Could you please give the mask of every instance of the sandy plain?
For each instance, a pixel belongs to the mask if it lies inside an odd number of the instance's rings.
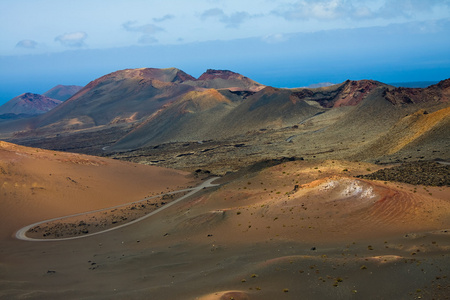
[[[217,181],[221,185],[206,189],[140,222],[109,232],[75,240],[42,242],[19,241],[13,237],[17,229],[40,220],[108,207],[195,185],[203,181],[182,172],[86,156],[25,148],[2,143],[2,167],[0,259],[0,299],[329,299],[447,299],[450,294],[450,235],[450,204],[448,187],[431,187],[358,179],[353,176],[371,172],[381,167],[372,164],[332,160],[316,161],[294,161],[251,172],[230,174]]]

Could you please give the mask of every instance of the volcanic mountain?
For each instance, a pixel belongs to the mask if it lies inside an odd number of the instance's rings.
[[[242,90],[257,91],[265,87],[249,78],[237,73],[227,70],[217,70],[209,69],[204,73],[197,79],[192,81],[187,81],[183,83],[190,84],[199,87],[211,89],[211,88],[216,89]]]
[[[6,120],[26,118],[48,112],[78,92],[83,87],[74,85],[58,85],[41,95],[39,94],[25,93],[14,98],[0,107],[0,119],[8,119]]]
[[[11,141],[65,152],[26,147],[0,141],[0,298],[11,299],[143,299],[298,299],[300,295],[307,299],[391,299],[426,298],[443,299],[450,294],[449,234],[450,218],[449,183],[450,141],[450,78],[425,89],[396,88],[373,80],[348,81],[327,87],[286,89],[264,86],[231,71],[209,70],[197,79],[175,68],[122,70],[104,76],[90,83],[67,101],[45,114],[27,119],[1,123],[0,132]],[[90,153],[94,156],[69,152]]]
[[[82,86],[72,85],[58,85],[43,94],[43,96],[63,101],[67,100],[83,88]]]
[[[0,118],[13,118],[28,117],[34,115],[42,114],[51,110],[63,102],[63,101],[55,99],[42,95],[30,93],[24,93],[12,99],[0,107]]]
[[[247,131],[258,130],[262,128],[287,126],[291,126],[301,119],[310,117],[323,110],[309,105],[305,102],[296,98],[290,91],[267,87],[255,93],[250,92],[242,93],[226,90],[219,91],[214,89],[203,91],[193,91],[176,100],[168,107],[155,114],[141,125],[115,144],[111,149],[133,149],[145,146],[177,141],[196,141],[227,138]]]
[[[433,145],[433,149],[426,147],[426,156],[422,151],[418,157],[445,158],[447,122],[448,114],[441,112],[436,114],[439,120],[433,123],[422,122],[427,130],[399,130],[402,126],[415,120],[402,122],[402,118],[422,110],[432,114],[449,106],[450,79],[424,89],[397,88],[372,80],[346,81],[340,84],[313,89],[309,88],[282,89],[262,85],[242,75],[226,70],[208,70],[197,79],[176,68],[163,69],[144,68],[121,70],[104,76],[91,82],[71,98],[51,111],[25,122],[11,123],[1,128],[3,136],[16,143],[43,148],[97,154],[138,151],[124,156],[144,162],[156,162],[171,167],[188,161],[176,159],[189,153],[191,165],[205,165],[203,152],[207,151],[209,156],[219,155],[217,161],[227,162],[231,157],[242,156],[245,161],[254,162],[263,156],[268,158],[278,155],[327,158],[338,155],[343,158],[359,157],[373,161],[383,159],[400,160],[408,148],[408,158],[415,159],[411,153],[413,144],[420,148],[422,144]],[[393,129],[397,138],[402,140],[402,147],[395,147],[391,150],[375,151],[377,140]],[[173,145],[174,152],[151,150],[163,145]],[[220,145],[246,145],[245,149],[241,147],[226,149]],[[195,143],[195,147],[187,151],[180,145]]]
[[[148,117],[179,97],[191,91],[202,89],[196,85],[204,85],[204,80],[198,80],[182,71],[174,68],[166,69],[151,69],[147,68],[118,71],[104,76],[90,83],[70,99],[57,109],[36,120],[36,128],[43,128],[47,126],[52,128],[56,127],[63,130],[69,128],[80,129],[119,123],[128,123]],[[214,78],[221,81],[214,86],[227,87],[237,85],[239,76],[231,76],[228,72],[228,78]],[[247,79],[241,86],[254,88]],[[261,86],[255,82],[254,86]]]

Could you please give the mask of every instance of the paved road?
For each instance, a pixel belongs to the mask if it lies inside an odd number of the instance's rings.
[[[139,222],[155,214],[160,212],[165,209],[191,196],[201,190],[210,187],[217,186],[220,184],[213,184],[212,182],[221,177],[214,177],[193,188],[180,190],[167,193],[151,197],[146,198],[139,201],[133,202],[128,204],[136,203],[137,203],[161,196],[166,195],[189,191],[189,193],[171,202],[166,204],[160,208],[142,217],[121,225],[101,231],[89,234],[79,236],[63,238],[53,239],[40,239],[27,237],[26,233],[29,229],[41,224],[54,221],[63,219],[97,212],[121,207],[127,205],[127,204],[124,204],[108,208],[101,209],[72,215],[68,216],[60,217],[38,222],[27,226],[22,228],[16,232],[16,238],[20,240],[28,241],[41,242],[62,241],[82,238],[100,234],[128,226],[135,223]]]

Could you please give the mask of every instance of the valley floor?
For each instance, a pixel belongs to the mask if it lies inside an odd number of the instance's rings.
[[[450,212],[449,187],[416,186],[401,183],[356,179],[355,175],[371,173],[382,167],[373,164],[334,160],[322,161],[286,161],[270,167],[228,175],[217,182],[222,185],[205,190],[142,221],[117,230],[77,240],[46,242],[30,242],[13,239],[14,231],[0,241],[0,299],[215,299],[446,299],[450,294]],[[6,212],[2,210],[2,219]]]

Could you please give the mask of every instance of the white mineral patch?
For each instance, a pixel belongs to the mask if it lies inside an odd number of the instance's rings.
[[[319,188],[322,191],[330,191],[339,188],[340,192],[340,197],[345,198],[354,197],[358,197],[367,199],[371,199],[377,196],[376,195],[372,187],[364,185],[364,184],[357,180],[347,179],[339,179],[337,180],[330,180],[320,185]]]

